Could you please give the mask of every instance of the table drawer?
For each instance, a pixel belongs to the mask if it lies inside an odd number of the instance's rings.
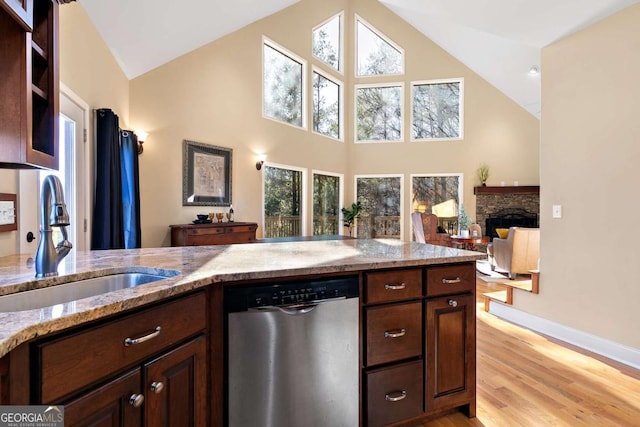
[[[417,302],[367,308],[365,312],[366,318],[366,359],[367,367],[421,355],[422,351],[422,302]]]
[[[422,297],[422,269],[403,269],[378,272],[366,273],[365,303],[369,304],[398,301],[402,300],[413,299]]]
[[[100,379],[108,377],[121,370],[185,339],[205,329],[206,325],[206,298],[203,291],[195,294],[108,322],[74,334],[38,345],[41,371],[41,399],[43,403],[55,403],[58,399]],[[101,365],[97,366],[90,361],[99,359]],[[126,339],[139,341],[127,342]]]
[[[224,234],[225,232],[225,228],[221,227],[213,227],[209,228],[193,228],[187,229],[187,234],[191,236],[209,235]],[[231,231],[226,231],[229,232]]]
[[[423,365],[421,360],[369,372],[366,376],[367,398],[367,420],[366,425],[370,427],[381,426],[421,415],[423,411]]]
[[[472,292],[475,287],[476,274],[475,263],[455,265],[431,267],[427,269],[426,276],[426,293],[428,297],[435,296]]]

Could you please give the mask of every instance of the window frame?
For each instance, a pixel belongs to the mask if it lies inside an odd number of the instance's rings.
[[[426,178],[449,177],[458,177],[458,205],[462,206],[464,202],[464,173],[458,172],[454,173],[420,173],[410,174],[410,179],[409,184],[410,186],[409,193],[412,199],[413,199],[414,187],[414,178]],[[413,205],[413,200],[411,201],[410,210],[413,214],[414,210]],[[411,236],[414,236],[413,223],[411,223]]]
[[[308,197],[307,190],[308,186],[307,179],[307,173],[309,169],[295,166],[265,161],[260,171],[261,175],[261,222],[263,233],[264,235],[266,217],[265,216],[265,171],[267,167],[297,171],[302,173],[301,180],[301,197],[300,210],[301,208],[300,219],[301,223],[300,228],[301,236],[306,236],[307,212],[307,207]]]
[[[306,131],[308,128],[308,95],[308,62],[304,59],[290,50],[277,43],[263,35],[261,45],[262,64],[261,73],[262,99],[262,117],[275,122],[293,127],[293,128]],[[283,121],[265,114],[265,56],[264,51],[266,45],[282,55],[300,64],[302,73],[301,80],[302,85],[301,92],[302,96],[301,103],[301,112],[302,126],[300,126]]]
[[[406,59],[405,50],[382,32],[374,26],[357,14],[354,14],[354,61],[353,65],[354,71],[354,77],[357,79],[361,79],[378,78],[392,76],[402,76],[406,74]],[[359,35],[358,26],[359,21],[361,23],[377,36],[387,43],[401,54],[401,65],[402,69],[400,73],[367,75],[358,75],[358,39]]]
[[[410,142],[426,142],[449,141],[460,141],[464,140],[464,78],[460,77],[458,78],[454,78],[436,79],[411,81],[410,84],[411,89],[410,92]],[[414,138],[413,132],[414,120],[414,103],[415,99],[414,94],[414,87],[419,86],[433,84],[443,84],[445,83],[459,83],[459,105],[458,109],[459,125],[459,136],[455,137],[437,138]]]
[[[405,91],[404,82],[386,82],[384,83],[372,83],[358,84],[354,85],[353,100],[353,121],[354,127],[353,129],[354,133],[353,138],[355,144],[365,143],[363,144],[374,143],[403,143],[405,140],[405,132],[404,128],[405,120]],[[387,87],[400,87],[400,134],[399,139],[389,140],[358,140],[358,115],[357,113],[358,109],[357,94],[359,89],[364,88],[384,88]]]
[[[339,90],[338,97],[339,95],[338,109],[339,107],[338,117],[339,133],[338,138],[315,131],[314,126],[314,102],[313,93],[310,94],[309,101],[311,103],[310,112],[311,116],[310,125],[310,129],[312,133],[335,141],[344,142],[345,129],[344,110],[344,82],[334,77],[329,73],[322,69],[314,65],[312,66],[310,90],[313,92],[313,74],[316,73],[335,84],[338,85]]]
[[[311,174],[311,194],[313,195],[315,192],[314,183],[314,179],[313,179],[315,175],[322,175],[336,177],[339,179],[338,221],[339,231],[338,235],[345,235],[345,227],[343,227],[343,215],[341,210],[344,205],[344,174],[340,173],[331,172],[314,169],[312,169]],[[313,198],[310,200],[311,204],[311,217],[313,222],[314,211],[313,213]],[[312,225],[312,234],[313,232],[313,223]]]
[[[345,46],[344,11],[341,11],[312,28],[311,33],[311,56],[328,68],[339,73],[340,75],[344,75],[345,63]],[[340,51],[338,57],[338,69],[333,67],[322,59],[314,55],[313,51],[314,45],[313,38],[313,34],[316,30],[330,22],[335,18],[339,18],[339,47]]]
[[[353,200],[357,202],[358,200],[358,178],[400,178],[400,204],[399,208],[400,216],[399,222],[400,226],[400,235],[399,239],[400,241],[404,240],[404,229],[405,211],[404,207],[405,203],[404,199],[405,197],[404,191],[405,185],[405,174],[355,174],[353,178],[354,199]],[[354,236],[358,237],[358,225],[356,220],[355,232]]]

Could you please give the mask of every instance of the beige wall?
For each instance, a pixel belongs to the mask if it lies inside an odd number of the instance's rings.
[[[233,149],[233,202],[237,221],[261,221],[261,175],[254,167],[257,153],[266,153],[268,162],[345,174],[345,205],[353,201],[353,175],[375,173],[405,174],[404,238],[409,239],[409,173],[465,173],[464,201],[468,212],[475,217],[475,200],[472,187],[476,184],[475,170],[484,161],[491,166],[490,184],[519,181],[520,185],[537,185],[539,181],[538,147],[539,141],[539,121],[403,21],[375,0],[340,1],[304,1],[203,47],[131,81],[131,122],[133,127],[146,129],[150,134],[140,164],[143,246],[169,245],[169,224],[189,222],[199,212],[218,211],[224,208],[181,206],[181,152],[183,138]],[[354,12],[358,14],[404,48],[406,53],[406,74],[386,81],[403,81],[407,92],[412,80],[464,77],[465,81],[465,141],[425,143],[405,143],[353,145],[353,84],[363,82],[352,77]],[[344,9],[347,34],[347,69],[342,79],[346,85],[346,139],[344,144],[263,118],[261,114],[261,37],[265,35],[313,64],[318,64],[311,56],[311,28]],[[405,95],[405,134],[409,128],[409,97]]]
[[[14,170],[0,170],[0,193],[18,194],[18,187],[17,183],[18,177],[18,172]],[[18,231],[11,231],[9,232],[0,232],[0,256],[15,254],[18,250]]]
[[[60,80],[93,109],[106,107],[111,109],[119,115],[121,127],[125,127],[129,121],[129,82],[125,75],[88,17],[81,4],[76,2],[60,6]]]
[[[636,196],[640,179],[640,130],[638,123],[640,108],[637,80],[640,73],[640,33],[637,26],[640,21],[640,5],[635,5],[554,44],[544,49],[542,54],[541,187],[541,295],[517,295],[516,308],[588,333],[635,348],[640,348],[640,334],[634,333],[640,321],[640,288],[634,267],[640,258],[639,237],[636,215],[640,210],[640,202]],[[551,219],[551,211],[554,204],[562,205],[563,219]]]

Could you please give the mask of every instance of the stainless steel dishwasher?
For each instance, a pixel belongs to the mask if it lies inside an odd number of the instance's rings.
[[[358,425],[359,409],[358,331],[359,293],[357,277],[298,281],[247,287],[227,287],[224,294],[227,325],[227,419],[229,427],[290,427],[309,426],[352,427]]]

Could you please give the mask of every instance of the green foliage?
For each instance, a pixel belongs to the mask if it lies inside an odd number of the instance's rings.
[[[349,233],[351,237],[353,228],[355,221],[359,216],[361,211],[361,204],[359,201],[356,203],[352,203],[351,208],[352,209],[348,209],[344,207],[341,209],[343,216],[343,223],[345,227],[348,227]]]
[[[471,220],[467,215],[464,206],[460,206],[459,214],[458,219],[460,230],[468,230],[470,225],[471,225]]]
[[[485,164],[483,164],[478,168],[477,173],[477,175],[481,183],[485,183],[487,180],[489,176],[489,166]]]

